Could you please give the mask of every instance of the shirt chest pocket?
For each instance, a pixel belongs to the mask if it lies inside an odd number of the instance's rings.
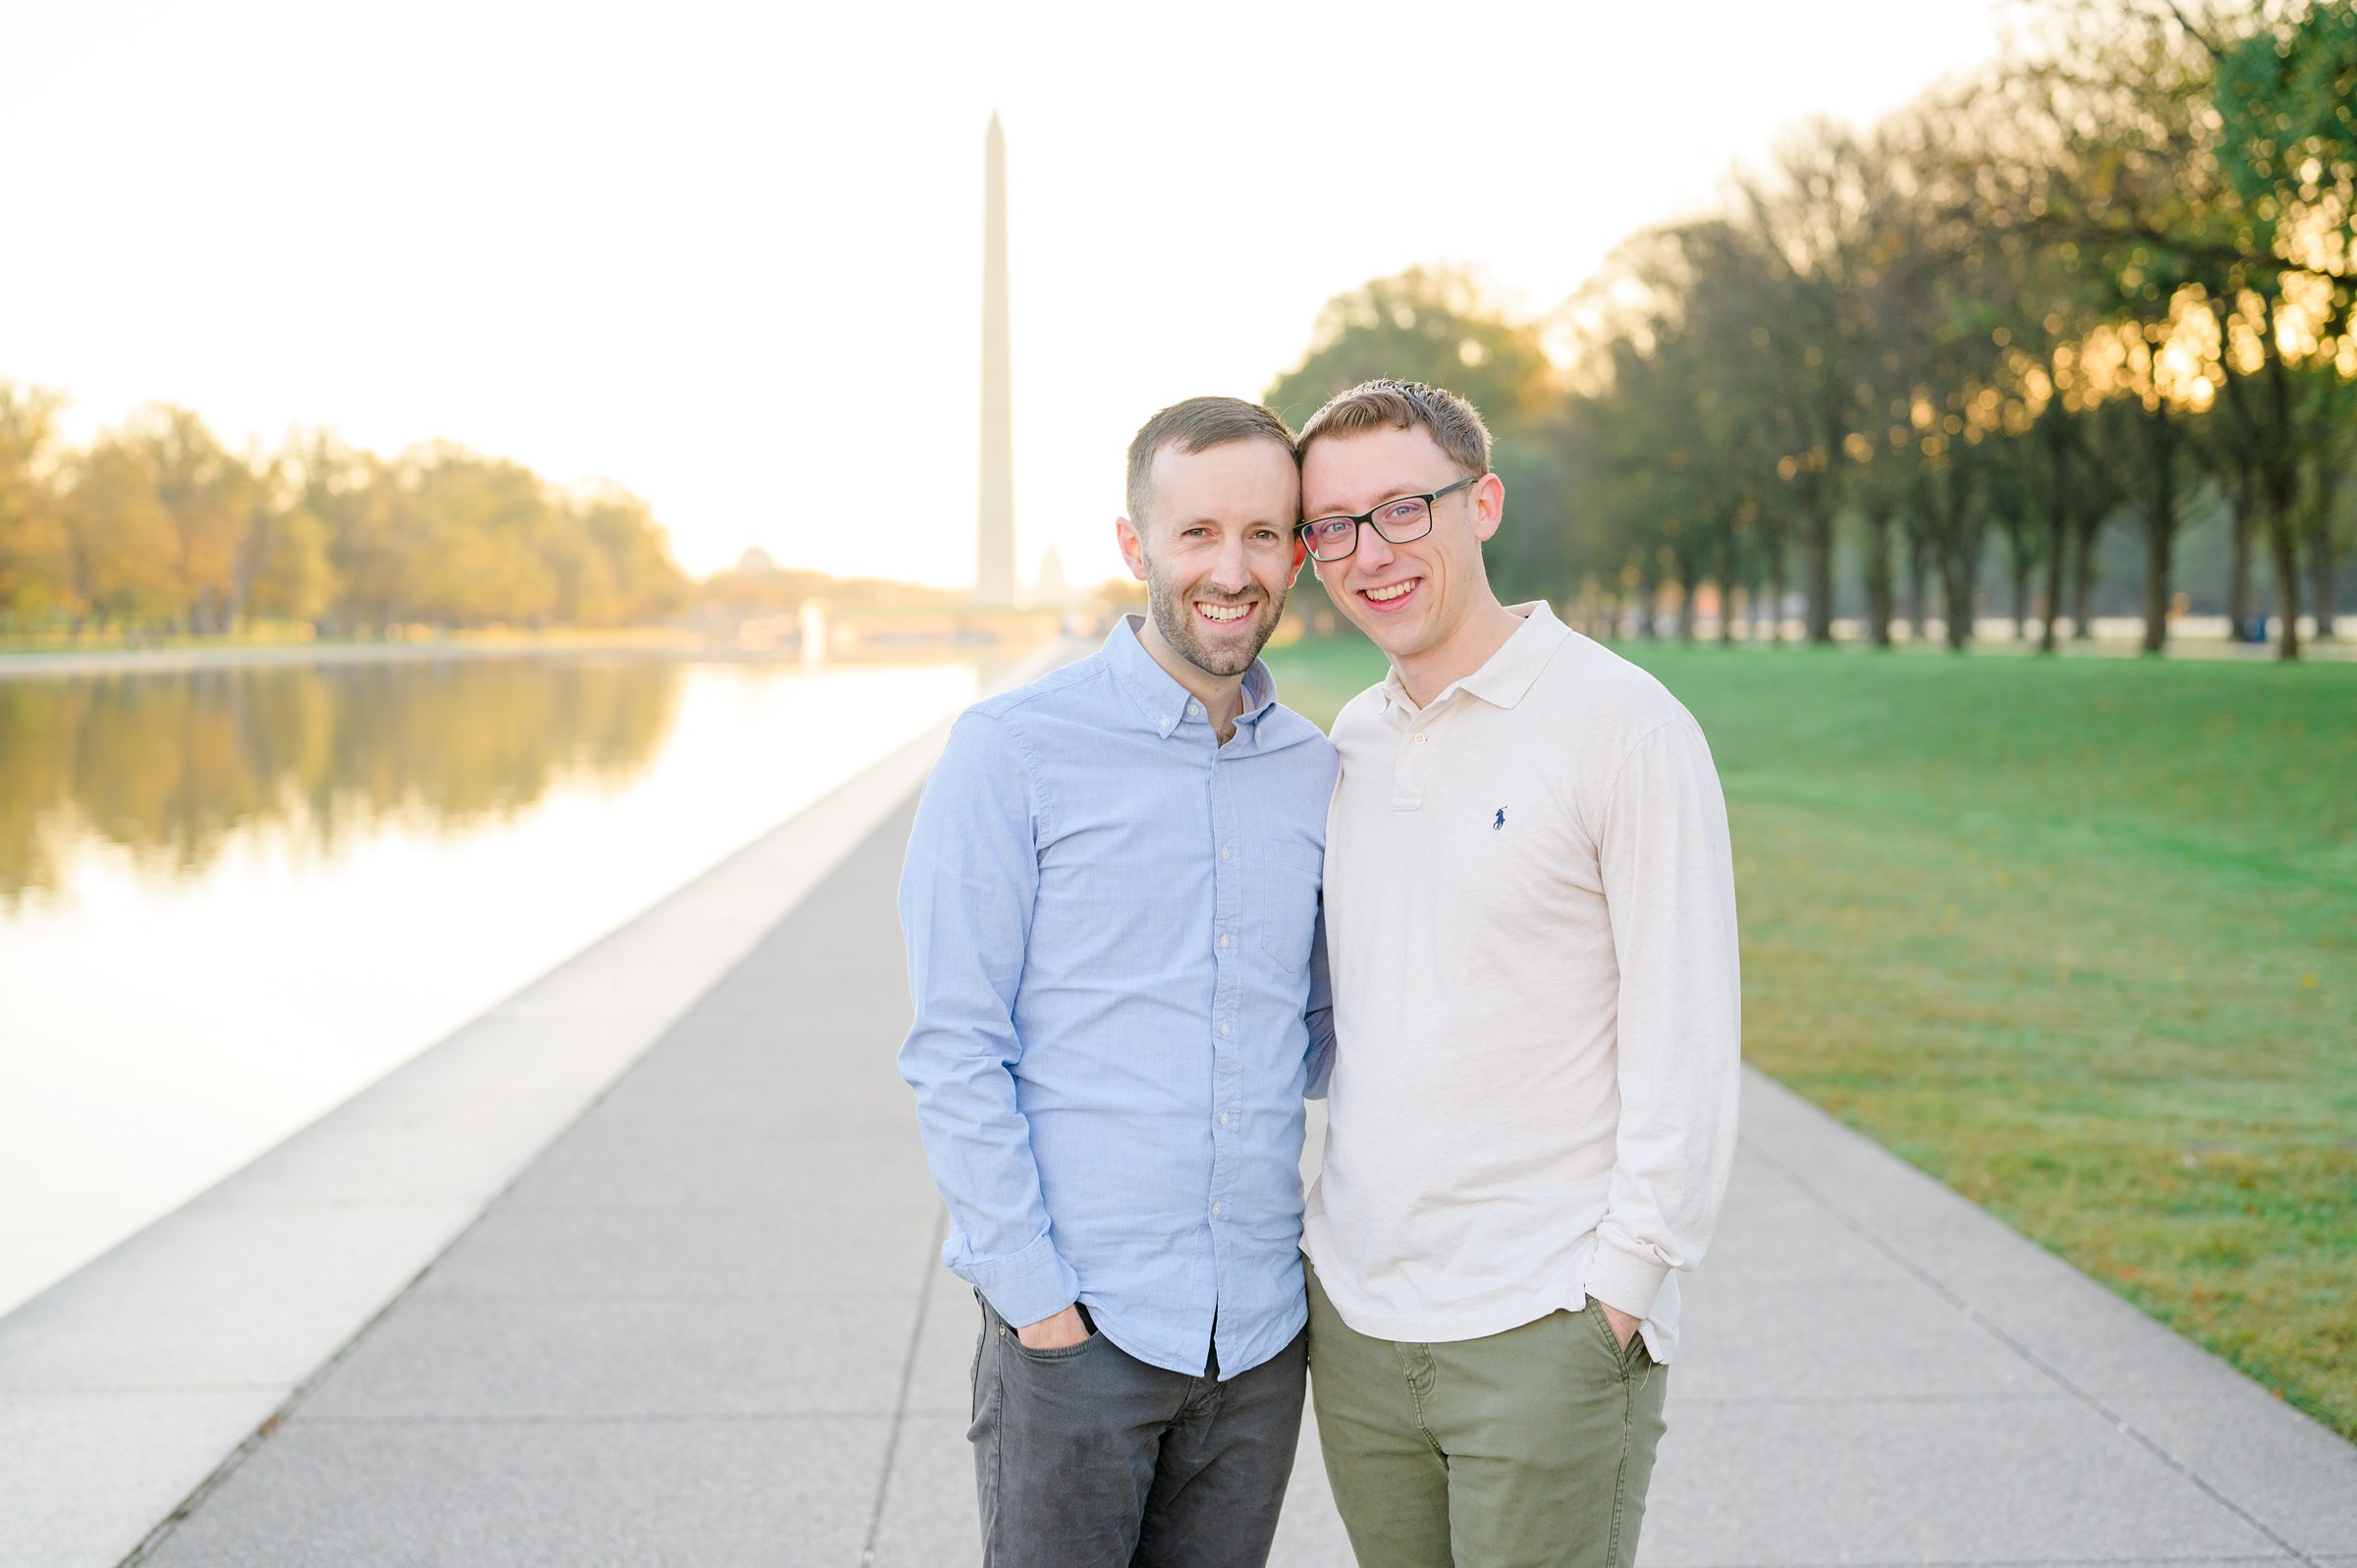
[[[1308,843],[1292,840],[1264,840],[1252,846],[1245,921],[1256,933],[1257,945],[1282,972],[1292,973],[1305,969],[1311,955],[1323,870],[1323,851]]]

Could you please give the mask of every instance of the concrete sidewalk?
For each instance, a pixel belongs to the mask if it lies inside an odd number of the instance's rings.
[[[965,1384],[978,1318],[969,1292],[937,1264],[942,1221],[892,1055],[908,1013],[892,897],[907,812],[876,831],[215,1477],[138,1560],[178,1568],[278,1564],[947,1565],[976,1558]],[[1671,1565],[2357,1563],[2357,1452],[1928,1179],[1756,1075],[1748,1082],[1743,1154],[1717,1248],[1692,1284],[1641,1561]],[[1350,1561],[1309,1438],[1276,1559],[1298,1568]]]

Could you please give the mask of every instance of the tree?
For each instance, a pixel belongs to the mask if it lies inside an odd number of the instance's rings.
[[[252,614],[316,622],[335,602],[339,581],[330,557],[327,527],[291,490],[283,462],[271,464],[253,490],[253,514],[240,567],[241,602]]]
[[[616,621],[640,620],[677,612],[686,599],[686,581],[670,556],[664,532],[645,500],[610,484],[575,499],[569,513],[570,520],[603,561],[613,585]]]
[[[2217,342],[2208,282],[2225,252],[2213,217],[2220,195],[2202,101],[2208,66],[2182,30],[2151,11],[2076,1],[2052,7],[2055,35],[2047,58],[2008,72],[1994,84],[1996,117],[2022,130],[2001,178],[2008,199],[1988,213],[2034,239],[2055,262],[2086,280],[2101,321],[2075,349],[2080,396],[2138,410],[2139,515],[2146,542],[2145,652],[2158,654],[2165,644],[2173,552],[2191,458],[2186,421],[2209,408],[2218,391]]]
[[[2161,647],[2168,597],[2169,544],[2192,445],[2179,425],[2216,407],[2215,445],[2225,448],[2242,522],[2270,544],[2281,605],[2281,656],[2298,657],[2300,472],[2330,423],[2330,401],[2302,397],[2302,369],[2339,365],[2349,329],[2352,238],[2357,238],[2357,126],[2348,105],[2357,81],[2357,27],[2346,5],[2275,0],[2254,5],[2165,0],[2071,1],[2051,6],[2056,41],[2049,61],[2020,76],[2036,118],[2060,129],[2028,213],[2061,256],[2084,259],[2112,289],[2115,332],[2134,333],[2117,357],[2119,388],[2143,406],[2148,650]]]
[[[405,531],[421,546],[413,570],[418,617],[441,623],[466,626],[508,622],[544,626],[556,619],[559,583],[550,558],[558,514],[547,486],[526,468],[513,461],[483,458],[453,444],[440,443],[413,454],[404,462],[398,504],[412,519]]]
[[[2312,414],[2317,434],[2307,456],[2300,501],[2300,528],[2310,545],[2310,574],[2318,640],[2336,638],[2339,504],[2352,469],[2357,467],[2357,373],[2344,374],[2335,366],[2308,366],[2302,371],[2303,395],[2325,406]],[[2357,371],[2357,347],[2347,354]]]
[[[1380,377],[1415,380],[1452,390],[1474,404],[1495,433],[1519,428],[1546,415],[1557,397],[1556,377],[1535,324],[1513,321],[1477,275],[1463,268],[1417,268],[1376,280],[1332,299],[1320,310],[1304,359],[1270,385],[1263,401],[1296,427],[1330,398],[1363,381]]]
[[[101,620],[137,628],[179,619],[186,609],[173,520],[155,487],[152,473],[142,455],[111,436],[101,438],[76,466],[65,506],[74,556],[74,587],[77,598]]]
[[[2345,453],[2353,403],[2347,384],[2357,377],[2357,338],[2350,321],[2357,292],[2357,8],[2301,0],[2292,4],[2223,7],[2198,19],[2172,7],[2171,18],[2200,45],[2214,73],[2210,107],[2222,185],[2232,200],[2219,203],[2218,218],[2240,258],[2220,269],[2233,300],[2226,362],[2227,412],[2249,457],[2253,493],[2263,503],[2280,605],[2280,657],[2299,656],[2299,536],[2304,525],[2324,564],[2319,583],[2329,585],[2331,546],[2328,497]],[[2321,484],[2328,495],[2323,523],[2301,496]],[[2329,634],[2330,610],[2319,609],[2319,629]]]
[[[1881,149],[1835,123],[1819,122],[1785,143],[1770,179],[1737,181],[1734,225],[1716,231],[1697,225],[1689,234],[1733,240],[1698,271],[1697,306],[1727,351],[1746,343],[1754,352],[1747,361],[1765,378],[1760,405],[1773,409],[1784,448],[1775,470],[1788,491],[1780,510],[1791,518],[1802,564],[1810,641],[1832,641],[1835,528],[1863,418],[1857,379],[1867,335],[1861,307],[1874,283],[1875,216],[1889,171]]]
[[[169,554],[177,580],[175,617],[200,635],[227,632],[242,612],[239,565],[252,520],[255,477],[220,444],[192,411],[167,405],[152,405],[136,412],[115,437],[116,446],[138,467],[170,524],[172,543]]]
[[[53,484],[53,467],[57,460],[55,417],[61,402],[55,395],[0,383],[0,617],[19,623],[41,620],[73,605],[74,551],[61,502]]]
[[[1762,576],[1782,576],[1765,558],[1781,553],[1767,507],[1782,446],[1773,411],[1761,401],[1768,384],[1743,353],[1730,353],[1694,314],[1698,261],[1714,262],[1731,252],[1727,236],[1703,237],[1674,225],[1641,234],[1617,250],[1606,272],[1575,300],[1570,318],[1585,330],[1580,346],[1582,381],[1575,403],[1579,439],[1568,483],[1592,521],[1586,532],[1595,563],[1640,595],[1641,626],[1650,626],[1653,592],[1666,580],[1680,586],[1679,635],[1691,638],[1704,587],[1717,588],[1720,640],[1733,640],[1735,589],[1743,585],[1756,605]]]

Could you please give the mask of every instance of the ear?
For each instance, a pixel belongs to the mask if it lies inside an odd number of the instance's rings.
[[[1117,544],[1127,567],[1136,580],[1147,581],[1146,562],[1142,539],[1136,526],[1127,517],[1116,517]]]
[[[1503,479],[1494,472],[1487,475],[1473,487],[1474,530],[1479,541],[1486,542],[1496,534],[1502,523],[1505,489]]]
[[[1297,530],[1293,536],[1293,550],[1291,567],[1288,578],[1288,589],[1296,584],[1308,555],[1306,540]]]

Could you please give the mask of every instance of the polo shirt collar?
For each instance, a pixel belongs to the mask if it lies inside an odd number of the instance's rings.
[[[1500,708],[1509,710],[1519,703],[1569,633],[1544,599],[1505,607],[1524,622],[1481,667],[1436,695],[1427,710],[1460,690]],[[1382,689],[1389,706],[1414,707],[1396,670],[1388,673]]]
[[[1118,618],[1104,644],[1103,653],[1118,681],[1158,735],[1168,738],[1185,720],[1193,695],[1156,662],[1137,637],[1144,617],[1130,613]],[[1236,719],[1237,726],[1251,728],[1257,745],[1259,721],[1276,705],[1274,676],[1263,662],[1256,659],[1242,679],[1242,706]]]

